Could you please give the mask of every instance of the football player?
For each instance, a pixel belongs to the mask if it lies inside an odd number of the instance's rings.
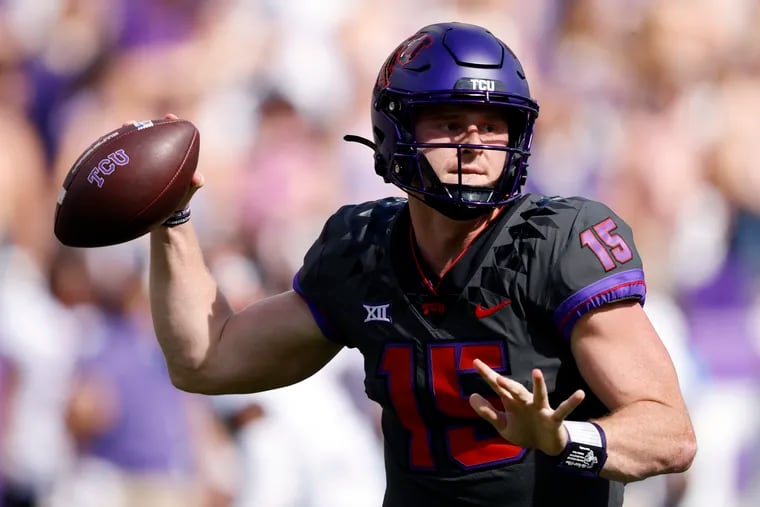
[[[644,272],[629,226],[607,206],[589,199],[553,197],[523,193],[537,108],[520,62],[506,44],[482,27],[458,23],[428,25],[401,43],[385,62],[374,85],[371,107],[373,140],[347,136],[372,148],[377,175],[407,192],[408,198],[389,198],[340,208],[327,222],[294,279],[293,290],[257,302],[235,313],[209,274],[187,212],[151,233],[151,288],[153,320],[176,387],[206,394],[256,392],[296,383],[315,373],[344,347],[356,347],[364,356],[366,393],[382,407],[387,484],[383,506],[622,506],[624,483],[688,469],[696,451],[695,437],[671,360],[643,310],[646,291]],[[196,173],[194,191],[204,182]]]

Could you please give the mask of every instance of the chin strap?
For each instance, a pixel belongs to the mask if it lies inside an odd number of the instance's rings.
[[[355,135],[348,134],[343,137],[344,141],[349,142],[355,142],[361,144],[370,148],[375,152],[377,151],[377,147],[375,143],[363,137]]]
[[[462,221],[466,221],[475,219],[485,215],[495,209],[490,206],[467,206],[462,204],[454,203],[428,195],[425,195],[421,200],[429,206],[452,220]]]

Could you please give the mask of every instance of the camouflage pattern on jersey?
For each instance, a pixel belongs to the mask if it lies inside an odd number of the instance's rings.
[[[441,281],[419,269],[405,199],[393,198],[341,208],[329,221],[307,254],[293,286],[304,297],[327,338],[360,350],[365,358],[365,388],[369,397],[382,405],[388,479],[385,505],[487,506],[500,505],[541,505],[572,495],[576,500],[586,499],[584,505],[621,505],[622,485],[601,479],[581,480],[558,471],[550,457],[506,443],[469,407],[468,396],[475,391],[498,403],[471,365],[476,356],[495,369],[532,389],[531,369],[542,369],[553,407],[580,388],[588,395],[571,417],[578,420],[602,416],[609,411],[589,389],[579,372],[568,347],[571,332],[580,317],[599,306],[624,299],[645,300],[645,283],[641,264],[629,227],[604,204],[580,198],[553,198],[528,194],[506,209],[477,237]]]

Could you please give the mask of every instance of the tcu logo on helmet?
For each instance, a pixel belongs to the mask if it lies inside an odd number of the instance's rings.
[[[488,79],[479,79],[471,78],[469,80],[472,86],[472,90],[485,91],[495,91],[496,86],[495,85],[495,81]]]
[[[102,188],[105,181],[104,177],[111,174],[116,170],[117,166],[124,166],[128,164],[130,160],[124,149],[119,149],[109,154],[105,159],[103,159],[89,172],[87,179],[90,184],[95,184],[100,188]]]

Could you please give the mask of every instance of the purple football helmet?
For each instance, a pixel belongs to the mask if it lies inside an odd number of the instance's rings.
[[[376,172],[389,182],[420,197],[429,205],[451,218],[462,219],[476,217],[494,207],[503,205],[519,195],[525,179],[534,122],[538,114],[538,105],[530,96],[529,88],[522,66],[510,48],[486,29],[474,25],[459,23],[440,23],[424,27],[396,48],[381,68],[373,91],[371,117],[374,141]],[[507,146],[460,144],[438,144],[434,146],[457,148],[459,161],[459,184],[442,184],[420,149],[434,145],[417,143],[414,133],[415,114],[419,107],[440,104],[469,104],[488,105],[502,110],[508,124],[509,141]],[[493,187],[462,185],[462,151],[469,149],[494,149],[508,152],[502,173]]]

